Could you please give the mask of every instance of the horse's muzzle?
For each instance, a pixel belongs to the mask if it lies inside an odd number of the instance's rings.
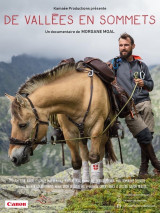
[[[19,166],[21,166],[21,164],[25,164],[25,163],[29,162],[29,157],[22,158],[20,161],[18,158],[14,157],[12,157],[11,160],[12,161],[14,165],[18,167]]]
[[[11,155],[10,158],[14,165],[18,167],[19,166],[21,166],[21,164],[25,164],[25,163],[29,162],[30,158],[31,153],[32,155],[32,149],[31,151],[30,147],[26,147],[28,146],[24,147],[23,146],[23,150],[22,147],[18,149],[18,148],[13,150]]]

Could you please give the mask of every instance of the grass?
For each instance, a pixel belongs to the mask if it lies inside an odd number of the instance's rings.
[[[135,179],[131,178],[125,179],[117,179],[112,183],[104,186],[100,186],[103,188],[98,188],[79,192],[78,195],[72,197],[67,201],[67,205],[63,212],[93,212],[91,213],[98,212],[102,212],[106,213],[111,212],[122,213],[130,213],[132,212],[137,213],[141,212],[146,213],[160,213],[160,177],[153,177],[146,179]]]

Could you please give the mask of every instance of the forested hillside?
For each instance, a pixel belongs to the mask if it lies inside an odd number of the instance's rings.
[[[56,65],[60,62],[60,59],[54,59],[36,58],[31,56],[25,55],[21,55],[19,56],[13,56],[11,62],[12,63],[8,63],[0,62],[0,96],[4,96],[4,93],[8,93],[14,95],[17,90],[17,89],[26,79],[34,74],[40,73],[47,69],[49,69]]]

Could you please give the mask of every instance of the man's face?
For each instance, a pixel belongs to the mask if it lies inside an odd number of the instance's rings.
[[[135,47],[135,44],[132,45],[130,39],[131,38],[123,39],[121,38],[119,41],[119,49],[120,55],[121,57],[126,59],[132,55],[132,51]]]

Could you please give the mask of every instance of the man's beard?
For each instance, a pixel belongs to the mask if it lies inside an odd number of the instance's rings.
[[[127,52],[125,51],[120,52],[121,59],[122,58],[126,59],[129,58],[132,54],[132,50],[131,50],[125,55],[123,55],[122,52]]]

